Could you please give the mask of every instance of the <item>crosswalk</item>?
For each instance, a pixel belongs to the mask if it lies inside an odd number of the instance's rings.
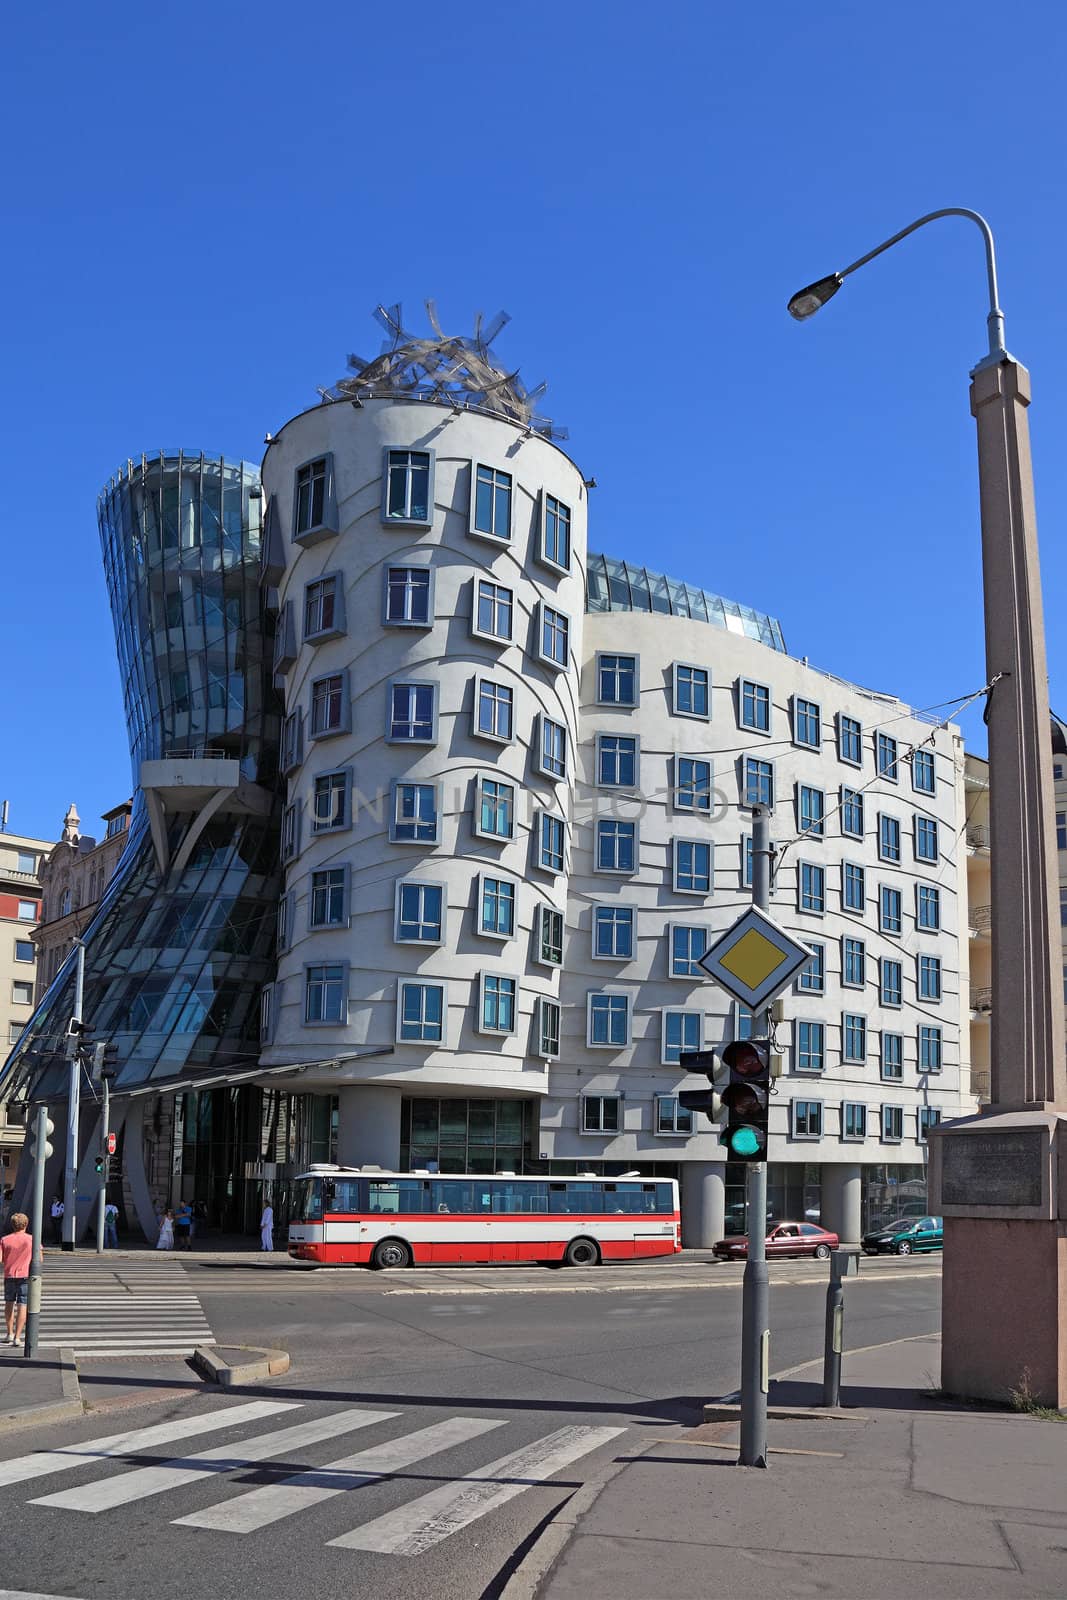
[[[45,1259],[39,1337],[40,1345],[68,1347],[81,1359],[119,1355],[189,1356],[196,1345],[216,1343],[199,1298],[191,1287],[184,1268],[178,1262],[153,1258],[105,1262],[49,1255]]]
[[[265,1400],[218,1406],[159,1424],[63,1445],[0,1462],[0,1488],[31,1484],[26,1515],[73,1513],[94,1516],[128,1509],[168,1494],[182,1496],[215,1484],[224,1492],[207,1504],[169,1518],[172,1526],[228,1535],[255,1534],[330,1503],[358,1504],[368,1515],[353,1527],[347,1514],[319,1522],[316,1539],[329,1548],[414,1558],[625,1433],[623,1426],[564,1426],[509,1450],[482,1465],[448,1471],[448,1454],[505,1437],[515,1424],[503,1418],[454,1415],[411,1430],[402,1412],[349,1406],[300,1420],[287,1415],[305,1409],[300,1402]],[[370,1446],[317,1465],[307,1457],[336,1439],[373,1427],[386,1434]],[[199,1436],[236,1430],[243,1436],[187,1454],[168,1456],[165,1447]],[[34,1495],[33,1482],[61,1474],[81,1477],[81,1481]],[[275,1479],[260,1467],[255,1487],[243,1488],[248,1468],[279,1459],[284,1463]],[[248,1435],[249,1427],[270,1421],[285,1424]],[[417,1491],[394,1505],[395,1489]],[[375,1485],[386,1491],[386,1506],[374,1498]],[[354,1490],[366,1491],[350,1503],[344,1500]],[[424,1462],[432,1463],[425,1472],[411,1473]],[[436,1486],[417,1493],[428,1478]]]

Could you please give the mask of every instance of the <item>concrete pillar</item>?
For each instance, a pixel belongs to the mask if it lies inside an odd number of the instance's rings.
[[[401,1089],[374,1085],[341,1086],[338,1097],[339,1108],[338,1160],[341,1165],[358,1166],[368,1163],[390,1170],[398,1170],[400,1156]]]
[[[821,1169],[821,1225],[838,1234],[842,1244],[859,1244],[862,1232],[861,1199],[861,1166],[857,1164],[824,1164]]]
[[[723,1163],[699,1162],[683,1162],[681,1166],[680,1189],[683,1245],[688,1248],[709,1248],[725,1236],[725,1167]]]

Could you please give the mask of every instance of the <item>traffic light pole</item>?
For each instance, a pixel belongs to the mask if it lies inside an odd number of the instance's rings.
[[[42,1237],[44,1202],[45,1170],[48,1151],[47,1137],[48,1127],[47,1107],[42,1104],[37,1107],[35,1122],[35,1154],[30,1228],[33,1245],[27,1295],[27,1313],[25,1335],[24,1355],[29,1358],[36,1354],[38,1338],[38,1327],[42,1293],[43,1244]]]
[[[767,1164],[764,1160],[747,1167],[747,1257],[743,1280],[741,1370],[740,1466],[767,1467],[767,1404],[769,1381],[769,1299],[766,1254]],[[771,871],[770,811],[758,806],[753,809],[753,906],[769,912]],[[766,1012],[754,1018],[755,1036],[763,1036],[768,1020]]]
[[[62,1239],[62,1249],[69,1252],[75,1249],[77,1234],[77,1179],[79,1148],[80,1091],[82,1065],[79,1033],[77,1037],[78,1048],[74,1049],[70,1063],[67,1114],[67,1132]],[[81,940],[75,940],[76,952],[76,975],[73,1020],[81,1024],[83,1016],[85,947]]]

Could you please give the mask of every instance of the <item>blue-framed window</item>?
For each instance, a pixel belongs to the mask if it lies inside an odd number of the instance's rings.
[[[569,571],[571,550],[571,512],[568,506],[552,495],[546,492],[544,496],[542,539],[540,556],[543,562],[560,571]]]
[[[443,936],[444,910],[444,887],[439,884],[411,881],[398,883],[397,888],[395,928],[395,942],[439,944]]]
[[[901,831],[899,819],[881,812],[878,817],[879,831],[879,858],[885,861],[896,862],[901,861]]]
[[[630,960],[634,953],[634,909],[628,906],[596,905],[593,910],[593,954],[596,959]]]
[[[564,914],[556,908],[542,903],[537,910],[537,919],[535,937],[535,960],[542,964],[561,967],[563,959]]]
[[[510,474],[479,464],[476,469],[472,529],[476,533],[505,542],[511,538],[512,478]]]
[[[707,949],[708,931],[706,927],[678,924],[672,924],[670,930],[670,977],[705,980],[708,976],[699,964]]]
[[[430,511],[432,500],[432,452],[391,448],[386,450],[386,479],[383,512],[383,519],[389,523],[426,525],[431,521]]]
[[[860,1141],[866,1139],[867,1127],[867,1108],[865,1104],[854,1102],[842,1102],[841,1111],[841,1138],[847,1141]]]
[[[542,774],[555,780],[560,780],[566,777],[567,731],[563,725],[554,721],[544,713],[539,713],[540,729],[539,754],[538,768]]]
[[[592,993],[588,996],[587,1029],[587,1045],[591,1047],[624,1047],[630,1043],[630,1000],[628,995],[608,992]]]
[[[445,1034],[445,989],[443,984],[404,980],[400,984],[398,1011],[398,1041],[417,1043],[443,1043]]]
[[[636,707],[638,692],[638,659],[635,655],[608,653],[600,653],[597,657],[596,669],[597,675],[597,704]]]
[[[347,966],[344,962],[330,964],[310,965],[305,968],[305,996],[304,1023],[339,1023],[345,1021],[347,1016]]]
[[[390,832],[391,842],[429,844],[438,842],[440,821],[439,812],[438,786],[434,783],[398,782],[394,785]]]
[[[796,1071],[806,1073],[822,1073],[825,1068],[825,1025],[820,1022],[797,1019],[796,1025]]]
[[[916,749],[912,754],[911,761],[913,789],[918,792],[932,795],[936,792],[935,758],[932,751]]]
[[[329,573],[306,584],[304,591],[304,637],[306,641],[322,639],[344,632],[344,598],[340,573]]]
[[[498,641],[510,641],[512,637],[514,607],[513,590],[488,579],[477,579],[475,589],[475,632],[481,636]]]
[[[429,566],[392,565],[387,568],[385,593],[384,622],[389,625],[417,627],[429,626],[433,622],[432,608],[433,574]]]
[[[703,1014],[694,1010],[664,1009],[662,1015],[661,1064],[678,1066],[681,1053],[701,1050]]]
[[[350,824],[351,768],[314,775],[312,791],[312,834],[318,834],[346,829]]]
[[[309,928],[320,928],[344,925],[347,919],[348,877],[347,866],[318,869],[311,873],[309,904]]]
[[[883,958],[880,961],[880,1002],[884,1007],[899,1008],[902,1004],[902,964],[900,960]]]
[[[693,1112],[680,1105],[677,1096],[657,1095],[655,1101],[656,1107],[655,1134],[662,1136],[671,1136],[690,1135],[693,1131]]]
[[[516,887],[513,881],[482,874],[481,882],[479,930],[483,935],[508,939],[515,934]]]
[[[433,743],[436,737],[436,685],[424,683],[393,683],[389,691],[389,709],[388,740],[400,742]]]
[[[561,1004],[542,996],[537,999],[537,1053],[542,1057],[552,1059],[559,1058],[561,1046]]]
[[[820,913],[825,911],[825,871],[823,867],[809,862],[801,862],[799,870],[799,910]]]
[[[941,927],[941,892],[938,886],[919,884],[916,889],[916,918],[919,929],[936,930]]]
[[[797,817],[798,831],[807,835],[819,838],[824,837],[825,796],[823,790],[807,785],[799,785],[797,793]]]
[[[675,714],[707,720],[710,715],[710,677],[707,669],[689,664],[677,662],[673,664],[673,708]]]
[[[796,696],[793,704],[794,726],[794,743],[817,750],[821,748],[821,709],[817,703],[802,697]]]
[[[745,757],[744,762],[743,803],[749,806],[774,807],[774,766],[772,762],[753,757]]]
[[[822,994],[825,990],[825,947],[821,942],[809,943],[809,948],[812,952],[810,960],[800,971],[797,981],[797,988],[799,992],[817,993]]]
[[[1057,811],[1055,815],[1057,846],[1057,850],[1067,850],[1067,812]]]
[[[882,884],[879,891],[879,927],[882,932],[893,934],[900,934],[902,930],[902,897],[900,891]]]
[[[743,1041],[751,1039],[755,1033],[755,1014],[752,1009],[739,1002],[735,1002],[733,1007],[734,1015],[733,1037],[735,1041]]]
[[[512,977],[489,973],[482,973],[481,980],[480,1029],[485,1032],[502,1033],[514,1033],[516,1020],[517,980]]]
[[[884,779],[894,782],[898,781],[898,743],[895,738],[883,732],[878,732],[876,738],[876,772]]]
[[[675,892],[706,894],[711,893],[713,878],[713,850],[710,841],[675,839],[673,843],[673,887]]]
[[[866,1018],[863,1014],[844,1013],[842,1019],[842,1060],[851,1063],[861,1063],[865,1061],[867,1052],[866,1027]]]
[[[476,833],[483,837],[496,838],[511,838],[514,834],[515,812],[515,789],[513,785],[494,778],[480,777],[477,784],[476,805]]]
[[[940,1073],[943,1065],[943,1031],[940,1026],[922,1024],[918,1030],[918,1057],[920,1073]]]
[[[864,798],[862,792],[843,785],[840,792],[840,826],[843,835],[862,839],[864,832]]]
[[[596,736],[597,782],[602,787],[618,787],[633,788],[637,785],[638,765],[638,741],[636,737],[601,733]]]
[[[548,812],[541,812],[538,819],[537,844],[537,864],[542,870],[552,873],[560,873],[565,869],[566,833],[564,820]]]
[[[489,679],[479,678],[476,685],[475,726],[473,731],[480,736],[502,742],[510,742],[514,733],[514,689],[509,685],[501,684]]]
[[[569,617],[561,611],[542,602],[540,606],[539,645],[539,656],[542,661],[555,668],[566,669],[569,657]]]
[[[930,1130],[938,1126],[941,1120],[941,1113],[940,1109],[928,1106],[920,1106],[917,1110],[917,1138],[919,1143],[925,1143]]]
[[[882,1105],[882,1141],[889,1143],[900,1143],[903,1138],[903,1107],[896,1105]]]
[[[313,739],[348,730],[350,723],[350,711],[348,691],[347,673],[341,672],[323,676],[312,681],[310,709],[310,734]]]
[[[882,1031],[880,1045],[880,1072],[882,1080],[900,1082],[903,1078],[903,1036],[895,1032]]]
[[[937,863],[939,859],[939,834],[937,820],[927,817],[915,816],[914,848],[916,860],[930,863]]]
[[[939,1003],[942,998],[942,963],[940,957],[922,954],[918,958],[918,969],[917,978],[919,999]]]
[[[769,686],[750,680],[742,679],[740,683],[739,704],[741,726],[758,732],[769,733],[771,724],[771,692]]]
[[[328,517],[330,457],[324,456],[303,464],[296,470],[294,505],[294,537],[298,538],[326,526]]]
[[[842,869],[842,905],[845,910],[863,915],[866,905],[865,868],[853,863],[844,863]]]
[[[823,1105],[821,1101],[805,1100],[794,1100],[791,1104],[791,1135],[794,1140],[808,1140],[815,1141],[821,1139],[823,1130]]]
[[[753,883],[753,840],[751,834],[743,834],[741,841],[741,886],[751,888]]]
[[[675,810],[699,814],[710,814],[712,807],[712,765],[711,761],[685,756],[676,756],[674,760],[675,768],[675,786],[673,800]]]
[[[838,756],[841,761],[856,766],[862,766],[862,724],[857,718],[842,714],[838,718]]]
[[[596,823],[596,870],[604,872],[632,873],[636,868],[637,846],[637,822],[606,818],[599,818]]]
[[[866,954],[864,940],[846,935],[842,940],[842,982],[844,986],[860,988],[864,987],[866,979]]]

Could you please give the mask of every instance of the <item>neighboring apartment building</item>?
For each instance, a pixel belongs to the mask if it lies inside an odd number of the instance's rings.
[[[0,833],[0,1058],[2,1062],[32,1016],[36,968],[36,952],[33,937],[40,913],[41,893],[39,875],[44,856],[52,842],[5,832]],[[0,1081],[0,1191],[14,1183],[25,1132],[25,1110],[21,1095],[5,1093],[5,1087]]]
[[[33,938],[38,951],[35,1001],[39,1004],[71,951],[73,941],[84,933],[92,920],[125,846],[133,801],[126,801],[101,816],[106,829],[102,840],[80,833],[80,818],[73,802],[65,815],[60,840],[51,846],[41,865],[41,919]]]
[[[990,806],[988,759],[968,753],[966,757],[965,780],[966,813],[964,835],[968,886],[969,964],[969,983],[968,990],[970,1029],[971,1089],[980,1104],[989,1104],[992,997],[991,938]],[[1061,924],[1063,921],[1063,894],[1061,890]]]

